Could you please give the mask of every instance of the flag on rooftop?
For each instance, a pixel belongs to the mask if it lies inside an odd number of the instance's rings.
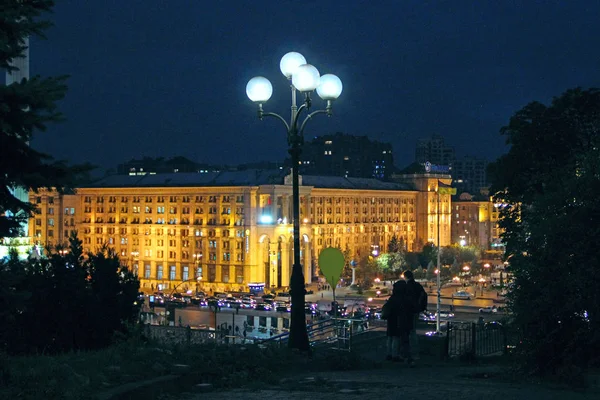
[[[451,185],[446,184],[441,181],[438,180],[438,192],[439,194],[443,194],[456,195],[457,191],[455,187],[454,189]]]

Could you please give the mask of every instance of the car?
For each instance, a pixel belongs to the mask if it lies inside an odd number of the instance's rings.
[[[498,310],[497,307],[493,306],[487,306],[485,307],[479,308],[479,313],[497,313]]]
[[[452,294],[453,299],[454,298],[461,299],[470,300],[473,295],[465,291],[458,291]]]
[[[259,303],[255,305],[255,310],[260,311],[270,311],[271,309],[271,305],[267,303]]]
[[[435,314],[425,311],[420,313],[419,314],[419,320],[427,322],[434,321],[436,320],[436,318]]]
[[[497,321],[490,321],[483,324],[485,330],[497,330],[502,329],[502,323]]]
[[[277,312],[291,312],[291,305],[288,303],[278,303],[275,308]]]
[[[453,313],[449,311],[440,310],[440,318],[443,319],[454,318],[454,313]],[[434,319],[437,318],[437,311],[436,313],[432,313]]]

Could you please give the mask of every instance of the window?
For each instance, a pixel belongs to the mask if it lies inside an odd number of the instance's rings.
[[[151,265],[147,264],[146,264],[144,268],[144,278],[149,279],[151,278]]]
[[[157,213],[160,214],[164,214],[165,212],[165,208],[164,206],[161,206],[157,207]]]
[[[237,266],[235,267],[236,279],[236,283],[241,284],[242,284],[244,279],[243,274],[243,266]]]
[[[176,278],[176,266],[172,265],[169,268],[169,280],[175,280]]]
[[[157,279],[163,279],[163,267],[164,266],[161,265],[157,266]]]
[[[228,265],[223,265],[221,271],[222,282],[228,283],[229,281],[229,269],[230,269]]]
[[[196,268],[196,278],[198,279],[202,279],[203,277],[203,270],[201,266],[200,266]]]
[[[187,266],[183,266],[182,269],[182,280],[185,281],[189,280],[189,267]]]

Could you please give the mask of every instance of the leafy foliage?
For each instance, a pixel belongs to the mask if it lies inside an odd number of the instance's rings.
[[[376,261],[373,257],[369,256],[364,256],[359,260],[358,265],[356,269],[356,275],[357,285],[363,289],[367,289],[371,287],[375,278],[377,277],[380,272],[378,265]]]
[[[66,92],[65,77],[48,78],[36,77],[0,87],[0,148],[10,152],[10,156],[0,157],[0,237],[18,236],[21,225],[27,222],[34,208],[30,203],[21,201],[11,193],[11,189],[20,188],[35,190],[45,187],[55,187],[61,189],[78,184],[77,180],[92,168],[87,165],[69,167],[63,161],[53,161],[51,156],[37,151],[28,145],[35,131],[44,131],[49,123],[60,121],[63,117],[57,109],[56,103],[63,98]],[[49,0],[23,0],[19,1],[3,1],[0,16],[0,67],[4,70],[13,72],[16,68],[11,64],[14,59],[21,56],[26,47],[25,39],[31,35],[41,35],[44,29],[49,26],[49,22],[37,20],[40,15],[51,10],[54,2]]]
[[[0,304],[4,305],[0,314],[0,350],[13,354],[56,353],[79,349],[90,349],[104,347],[112,343],[116,332],[124,332],[128,323],[135,321],[139,308],[135,304],[140,282],[120,265],[118,257],[111,251],[104,249],[95,254],[89,254],[84,259],[80,242],[74,234],[70,239],[70,245],[68,253],[58,251],[51,253],[48,258],[22,261],[15,258],[0,263],[0,277],[3,283],[0,295]]]
[[[501,210],[500,226],[505,229],[506,254],[515,280],[510,295],[511,306],[517,322],[523,329],[523,343],[521,350],[527,366],[540,374],[549,375],[561,374],[565,379],[580,374],[587,366],[600,364],[600,297],[597,289],[600,284],[600,272],[597,247],[597,240],[600,229],[600,91],[596,89],[573,89],[554,99],[549,107],[535,101],[518,111],[502,131],[511,147],[510,151],[491,165],[489,170],[496,202],[506,204]]]

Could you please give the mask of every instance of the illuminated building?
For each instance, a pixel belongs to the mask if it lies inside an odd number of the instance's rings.
[[[249,283],[262,283],[269,287],[288,287],[291,270],[293,249],[292,232],[292,188],[290,176],[284,176],[282,171],[247,170],[215,173],[179,173],[136,176],[116,175],[105,178],[91,186],[78,188],[76,194],[61,195],[51,191],[30,194],[30,200],[40,207],[30,224],[30,233],[39,244],[54,246],[65,243],[71,231],[76,230],[86,250],[93,251],[105,244],[115,250],[125,264],[139,276],[144,290],[182,288],[211,290],[246,290]],[[431,174],[403,176],[403,183],[382,182],[372,179],[316,176],[302,176],[300,189],[301,243],[301,258],[307,283],[318,273],[316,261],[321,250],[330,246],[349,251],[353,259],[367,256],[375,246],[385,250],[392,236],[403,239],[409,251],[417,251],[436,231],[431,226],[436,217],[435,189],[439,176]],[[442,246],[450,243],[450,214],[444,213],[442,220]],[[442,204],[449,205],[450,196],[443,196]]]
[[[503,245],[500,239],[501,230],[498,225],[499,213],[499,206],[491,201],[488,197],[479,199],[464,192],[458,201],[452,202],[452,242],[469,246],[477,246],[484,250],[503,250]]]

